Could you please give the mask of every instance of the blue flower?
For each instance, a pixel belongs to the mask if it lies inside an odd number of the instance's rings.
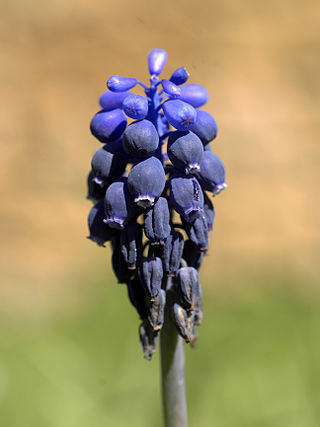
[[[210,142],[217,137],[217,123],[209,112],[199,109],[208,101],[209,95],[203,86],[196,84],[186,84],[190,76],[185,67],[176,68],[169,79],[162,79],[160,75],[164,69],[168,54],[162,49],[152,49],[148,57],[148,66],[150,75],[149,86],[135,78],[115,75],[107,79],[108,90],[101,94],[99,101],[102,110],[95,114],[90,123],[90,130],[97,140],[105,144],[94,153],[88,178],[88,199],[96,203],[88,215],[89,238],[102,246],[110,240],[112,249],[111,263],[118,282],[126,284],[129,298],[141,318],[139,330],[140,343],[146,359],[150,360],[156,348],[160,331],[163,325],[165,310],[169,310],[180,335],[194,346],[202,316],[202,294],[198,273],[204,256],[209,246],[209,230],[213,229],[215,211],[207,192],[217,195],[225,186],[225,171],[222,161],[211,151]],[[143,88],[144,95],[133,93],[137,85]],[[129,125],[127,118],[134,119]]]
[[[133,166],[128,176],[128,188],[135,202],[140,206],[146,208],[152,206],[157,198],[162,194],[165,186],[165,175],[163,167],[160,161],[156,157],[151,157],[138,163]]]
[[[127,127],[123,135],[123,146],[126,152],[133,157],[141,158],[150,156],[154,153],[158,146],[159,142],[159,136],[155,127],[151,121],[147,120],[141,120],[132,123]]]
[[[180,131],[176,131],[171,133],[168,139],[168,144],[167,148],[168,156],[173,165],[178,169],[186,173],[186,174],[193,173],[200,170],[200,164],[202,159],[203,153],[203,146],[201,141],[195,133],[188,131],[184,132]]]
[[[178,176],[171,177],[170,182],[170,204],[185,220],[189,222],[202,215],[203,209],[203,196],[201,188],[196,178],[190,175],[188,176]]]
[[[126,127],[127,123],[126,117],[123,112],[119,109],[115,109],[110,111],[102,110],[97,113],[92,119],[90,125],[90,129],[93,135],[101,142],[105,143],[109,142],[114,141],[120,138]]]

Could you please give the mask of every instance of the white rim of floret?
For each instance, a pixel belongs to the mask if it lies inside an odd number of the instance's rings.
[[[111,228],[117,229],[118,230],[122,230],[124,227],[124,220],[116,217],[112,217],[112,218],[103,219],[103,222],[109,226]]]
[[[185,168],[185,172],[188,176],[188,174],[192,174],[200,171],[200,165],[197,163],[189,163]]]
[[[183,215],[186,220],[186,221],[191,222],[195,219],[199,217],[203,212],[203,210],[200,206],[196,207],[194,206],[192,207],[191,207],[186,210],[185,209],[184,215]]]
[[[219,194],[219,193],[228,187],[228,186],[224,181],[224,183],[216,185],[213,189],[212,193],[214,197],[215,196]]]
[[[99,176],[95,176],[92,180],[98,185],[102,186],[104,185],[104,181],[103,178],[102,178]]]
[[[147,195],[140,195],[134,199],[134,202],[138,204],[138,206],[143,207],[141,208],[146,208],[150,207],[154,204],[155,198],[151,196]]]

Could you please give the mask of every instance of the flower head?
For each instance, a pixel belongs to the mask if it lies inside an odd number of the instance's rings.
[[[151,82],[147,85],[132,77],[112,76],[107,81],[108,90],[102,93],[99,102],[102,109],[92,117],[90,129],[94,137],[104,144],[93,154],[88,181],[88,199],[95,202],[88,216],[89,238],[102,246],[110,240],[112,249],[112,266],[119,283],[126,283],[129,298],[139,315],[142,322],[139,328],[140,343],[146,358],[150,359],[155,350],[164,320],[165,305],[169,309],[180,335],[188,342],[194,345],[202,316],[202,293],[198,273],[209,244],[209,232],[213,227],[215,211],[207,191],[215,195],[225,188],[225,171],[222,161],[211,151],[210,142],[217,137],[217,124],[211,113],[198,108],[207,103],[209,96],[207,91],[202,85],[187,83],[189,74],[185,67],[178,68],[167,78],[160,78],[167,61],[167,53],[162,49],[152,49],[147,59]],[[133,93],[137,85],[144,88],[145,95]]]

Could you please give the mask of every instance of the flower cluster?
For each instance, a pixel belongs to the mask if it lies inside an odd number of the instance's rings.
[[[132,77],[111,76],[107,82],[108,90],[100,96],[101,110],[95,114],[90,123],[90,131],[103,145],[93,155],[88,181],[88,198],[95,203],[89,214],[88,220],[90,239],[102,246],[109,241],[112,247],[112,266],[119,283],[126,284],[129,298],[142,320],[139,330],[140,342],[146,358],[150,359],[156,348],[158,337],[164,321],[164,310],[169,310],[180,334],[186,341],[194,345],[202,316],[202,296],[198,273],[204,255],[208,248],[208,232],[213,229],[215,211],[207,192],[215,196],[226,187],[224,166],[220,159],[211,151],[209,143],[217,137],[217,125],[215,119],[207,112],[199,108],[208,101],[208,91],[198,84],[185,84],[190,76],[184,67],[178,68],[168,80],[159,78],[167,59],[167,53],[161,49],[152,49],[148,58],[150,85],[146,85]],[[145,95],[133,94],[130,90],[139,86],[143,88]]]

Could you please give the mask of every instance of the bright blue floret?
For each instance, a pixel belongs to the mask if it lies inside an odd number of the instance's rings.
[[[202,294],[198,273],[209,244],[209,230],[213,229],[215,210],[207,192],[216,195],[225,188],[225,171],[222,161],[211,150],[210,142],[217,137],[217,123],[210,113],[199,108],[207,103],[209,95],[206,89],[200,85],[189,82],[189,74],[185,67],[180,67],[168,76],[159,77],[167,63],[167,52],[162,49],[152,49],[148,56],[149,84],[145,84],[133,77],[112,76],[107,81],[108,90],[102,93],[99,100],[102,110],[94,115],[90,124],[90,129],[94,137],[105,144],[94,153],[88,178],[88,199],[95,203],[88,216],[89,238],[102,246],[110,240],[112,248],[112,266],[119,283],[126,284],[129,298],[142,320],[139,330],[140,343],[146,358],[150,359],[155,350],[164,320],[164,310],[168,308],[181,336],[193,345],[197,337],[197,330],[202,318]],[[133,93],[138,87],[143,89],[144,94]]]

